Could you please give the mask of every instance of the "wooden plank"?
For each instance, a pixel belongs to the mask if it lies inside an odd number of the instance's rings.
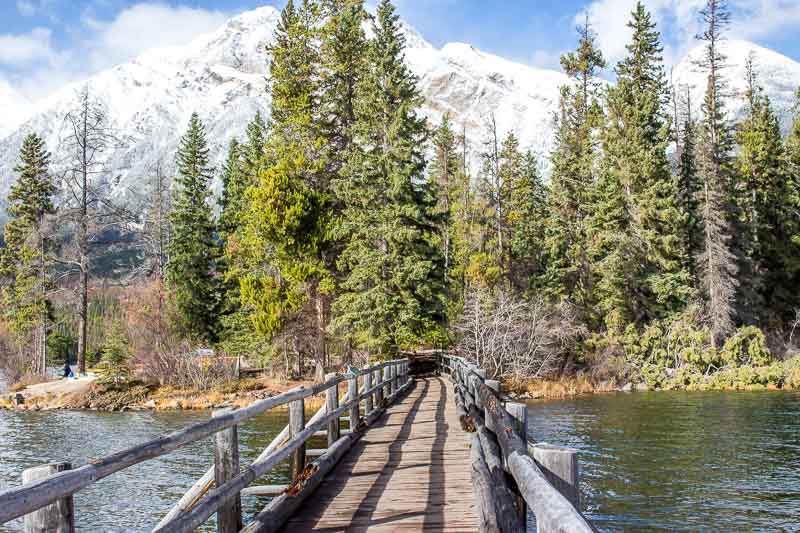
[[[286,532],[339,531],[476,531],[478,522],[470,478],[470,435],[461,431],[456,412],[452,385],[444,378],[428,378],[409,383],[409,390],[400,403],[388,407],[384,416],[366,431],[295,515],[291,517],[282,530]],[[404,371],[401,367],[395,376],[400,384],[404,382]]]

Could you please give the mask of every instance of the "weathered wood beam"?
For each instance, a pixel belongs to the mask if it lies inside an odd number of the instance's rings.
[[[214,445],[215,484],[219,486],[234,478],[239,472],[239,454],[238,431],[237,426],[233,426],[215,434]],[[240,497],[238,495],[220,507],[217,513],[217,533],[236,533],[242,528],[242,513]],[[213,412],[211,417],[218,417],[229,413],[232,409],[227,408]]]
[[[72,496],[67,497],[24,516],[24,533],[75,533],[74,514],[74,505]],[[23,471],[22,476],[23,483],[28,483],[51,476],[56,473],[71,470],[71,464],[67,462],[55,463],[34,467]]]
[[[571,503],[557,490],[553,487],[537,464],[527,453],[527,442],[523,440],[517,432],[518,423],[503,407],[499,400],[486,385],[481,384],[476,391],[480,397],[487,416],[493,419],[492,423],[497,430],[495,434],[506,461],[507,469],[514,479],[523,497],[536,516],[540,533],[588,533],[593,531],[592,526]]]

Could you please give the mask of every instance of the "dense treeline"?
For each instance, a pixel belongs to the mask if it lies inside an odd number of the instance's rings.
[[[597,380],[643,381],[652,386],[691,385],[706,381],[787,384],[800,379],[782,360],[791,346],[800,303],[795,288],[800,270],[800,107],[787,136],[782,138],[777,114],[758,83],[758,59],[749,57],[745,117],[732,124],[725,109],[730,100],[721,45],[729,16],[724,0],[709,0],[702,13],[707,85],[703,102],[690,102],[688,88],[668,86],[658,28],[640,1],[630,16],[632,37],[626,57],[614,67],[614,86],[599,81],[607,65],[588,23],[579,29],[578,47],[560,60],[572,82],[561,90],[549,179],[541,173],[542,161],[487,115],[483,143],[474,148],[446,115],[439,125],[429,125],[419,112],[422,101],[416,80],[404,62],[404,32],[390,0],[383,0],[370,16],[360,0],[290,0],[284,9],[272,47],[267,90],[273,107],[269,121],[256,115],[244,138],[231,142],[223,169],[212,168],[206,134],[198,115],[193,115],[179,148],[171,196],[163,168],[153,169],[144,213],[132,218],[88,185],[95,170],[78,159],[72,176],[99,201],[77,203],[76,232],[65,235],[51,227],[62,211],[42,140],[31,134],[20,153],[19,179],[12,190],[2,260],[4,319],[18,345],[36,338],[42,347],[27,363],[30,371],[41,371],[54,318],[54,290],[79,280],[77,314],[87,317],[91,307],[82,281],[92,255],[88,249],[108,221],[136,233],[144,266],[136,272],[149,280],[148,307],[134,312],[147,317],[148,339],[158,353],[208,344],[231,356],[271,361],[302,373],[311,361],[321,368],[336,361],[357,361],[419,346],[455,346],[505,378],[549,378],[588,369]],[[100,353],[117,369],[127,360],[119,338],[126,335],[118,314]],[[74,137],[105,146],[109,138],[84,94],[84,113],[97,118],[96,131]],[[87,356],[86,320],[80,320],[78,358]],[[210,186],[218,174],[223,191],[214,210]],[[65,241],[81,252],[65,260]]]

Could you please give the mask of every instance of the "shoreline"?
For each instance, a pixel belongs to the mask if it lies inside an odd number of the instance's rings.
[[[137,411],[192,411],[211,410],[224,407],[245,407],[256,401],[274,396],[300,385],[309,385],[310,381],[277,382],[264,378],[240,381],[229,386],[205,390],[176,388],[168,386],[161,387],[139,383],[133,383],[122,386],[108,385],[92,382],[76,390],[62,393],[49,391],[47,385],[56,390],[66,382],[62,379],[36,385],[37,389],[30,387],[17,391],[0,393],[0,410],[25,411],[73,410],[114,412]],[[324,404],[324,397],[311,397],[306,400],[308,408],[316,408]],[[23,398],[22,403],[18,403],[20,394]]]

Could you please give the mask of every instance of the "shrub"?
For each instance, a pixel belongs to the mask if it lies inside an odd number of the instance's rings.
[[[738,329],[734,334],[726,340],[720,353],[720,358],[725,364],[733,366],[766,366],[773,362],[773,357],[767,345],[766,337],[760,329],[754,326],[747,326]]]

